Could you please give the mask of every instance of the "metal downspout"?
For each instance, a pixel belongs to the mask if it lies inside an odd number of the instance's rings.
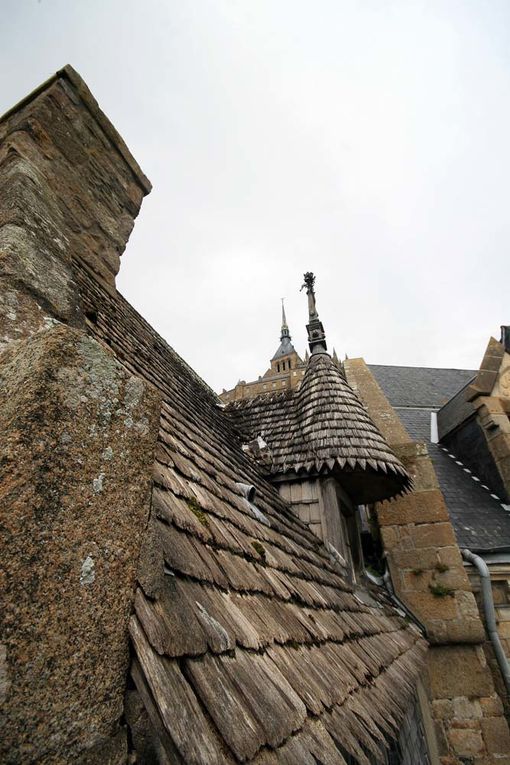
[[[505,685],[507,691],[510,695],[510,666],[503,650],[500,638],[497,629],[496,620],[489,569],[484,560],[479,556],[466,549],[462,549],[461,553],[464,559],[475,566],[480,576],[482,597],[487,629]]]
[[[391,598],[395,603],[407,616],[415,625],[417,625],[424,635],[426,635],[427,631],[424,625],[407,606],[396,594],[389,569],[386,563],[385,572],[380,580],[384,585]]]

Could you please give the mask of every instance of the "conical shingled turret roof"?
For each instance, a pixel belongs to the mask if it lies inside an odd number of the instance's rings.
[[[296,391],[238,401],[228,405],[226,410],[235,421],[247,442],[261,434],[271,453],[270,473],[275,476],[292,472],[299,474],[321,473],[327,471],[341,474],[341,481],[353,499],[361,504],[390,498],[410,488],[411,481],[404,467],[391,450],[356,394],[346,381],[327,353],[312,355],[300,388]]]
[[[365,407],[327,353],[312,355],[301,385],[295,396],[295,415],[297,428],[292,443],[292,454],[293,468],[297,473],[302,469],[320,471],[326,466],[331,470],[338,469],[345,472],[344,483],[349,484],[361,503],[393,496],[410,487],[410,479],[402,464],[392,451],[370,417]]]
[[[299,390],[233,402],[227,406],[227,411],[236,422],[247,442],[261,435],[271,452],[271,463],[264,454],[266,467],[275,478],[278,474],[331,472],[337,474],[353,500],[360,504],[391,498],[411,488],[411,479],[400,461],[392,451],[360,400],[326,350],[325,334],[316,310],[314,287],[314,276],[310,273],[305,275],[310,310],[309,339],[312,353]]]

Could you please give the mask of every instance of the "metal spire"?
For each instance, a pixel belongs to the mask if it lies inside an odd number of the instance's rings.
[[[309,322],[307,325],[309,347],[312,355],[327,352],[326,338],[323,325],[320,320],[317,312],[314,287],[315,277],[311,271],[304,274],[304,283],[300,290],[306,288],[308,298]]]
[[[288,338],[290,341],[291,337],[287,323],[284,305],[284,297],[281,298],[282,304],[282,317],[281,334],[280,339],[282,342],[284,338]]]

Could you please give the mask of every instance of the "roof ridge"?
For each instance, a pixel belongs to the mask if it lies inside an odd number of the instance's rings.
[[[424,369],[432,371],[448,371],[471,372],[474,374],[476,374],[478,370],[458,367],[443,367],[431,366],[417,365],[387,364],[383,364],[371,363],[367,362],[367,367],[379,367],[401,369]]]

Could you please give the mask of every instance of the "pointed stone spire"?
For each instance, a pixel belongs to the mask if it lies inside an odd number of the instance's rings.
[[[333,348],[332,359],[334,364],[338,366],[339,366],[339,360],[335,348]]]
[[[320,320],[317,312],[314,287],[315,277],[311,271],[304,274],[304,283],[300,289],[306,288],[308,298],[309,322],[307,325],[309,347],[312,355],[327,352],[326,338],[323,326]]]
[[[282,304],[282,318],[281,333],[280,340],[282,341],[287,338],[291,340],[289,329],[286,318],[284,303],[284,298],[281,298]]]
[[[284,356],[294,353],[296,353],[291,341],[291,337],[286,317],[284,305],[284,298],[281,298],[282,304],[282,318],[280,340],[280,345],[273,357],[271,361],[275,361]]]

